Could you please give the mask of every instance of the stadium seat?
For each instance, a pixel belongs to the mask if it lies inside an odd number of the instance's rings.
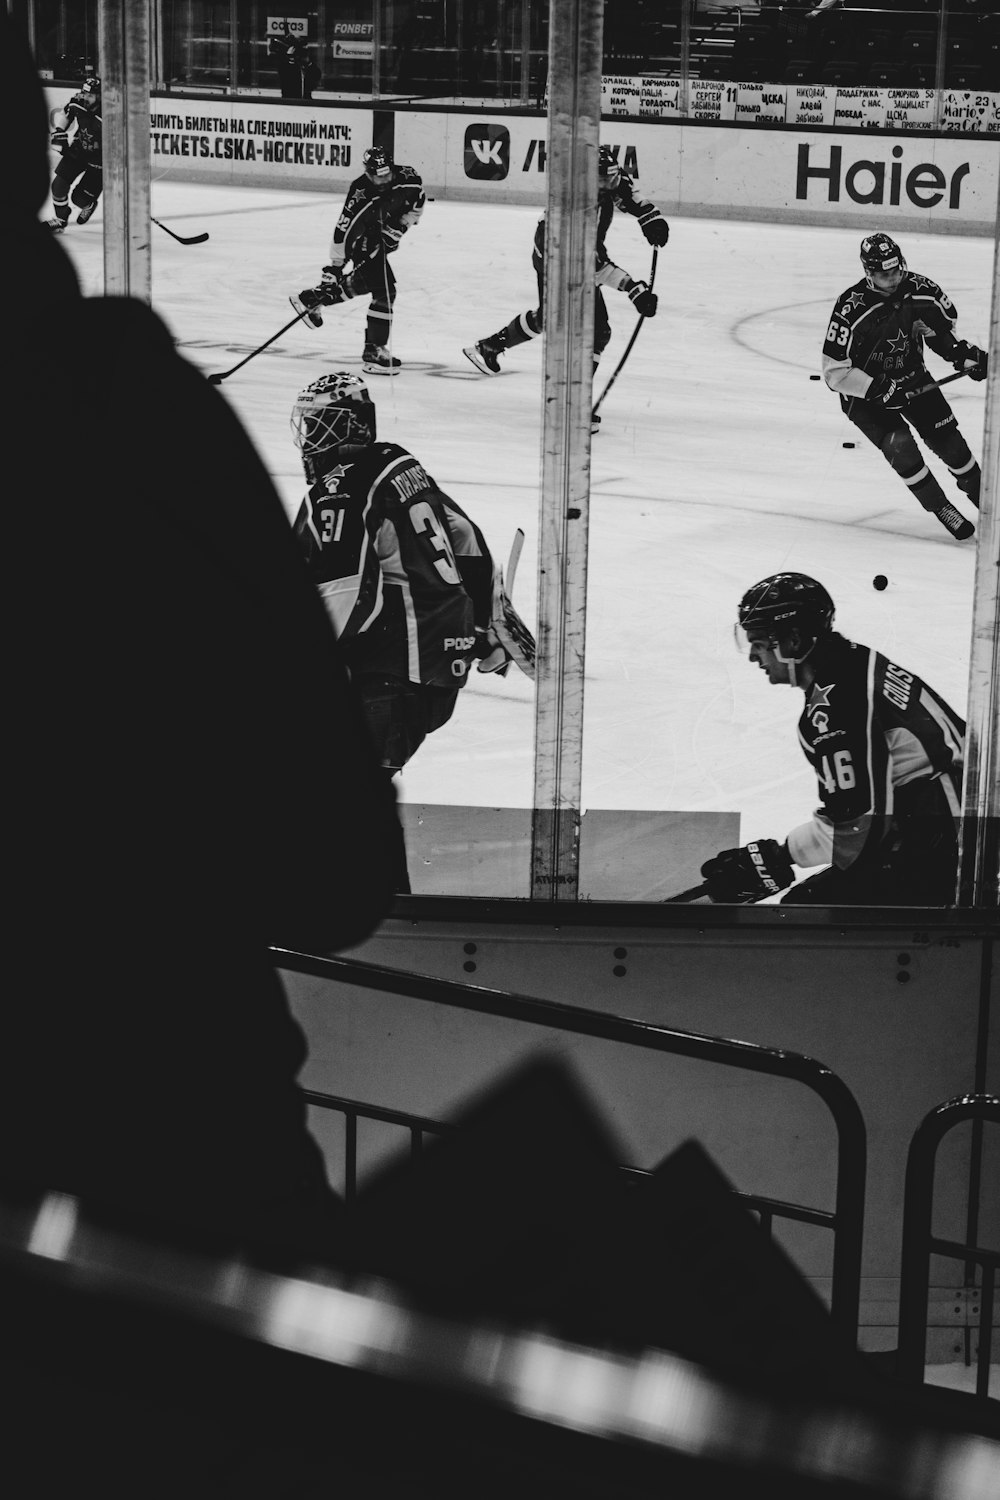
[[[907,71],[898,64],[885,62],[872,64],[864,75],[863,80],[864,84],[871,87],[884,88],[894,88],[915,86],[907,82]]]
[[[819,71],[817,63],[810,58],[796,57],[789,60],[785,67],[782,77],[783,81],[789,83],[811,84],[817,82]]]
[[[839,87],[854,87],[860,85],[860,71],[857,62],[852,59],[830,61],[822,67],[820,74],[820,82],[824,84]]]
[[[945,87],[954,90],[979,91],[985,89],[984,78],[984,70],[981,64],[956,62],[946,69],[945,80]]]

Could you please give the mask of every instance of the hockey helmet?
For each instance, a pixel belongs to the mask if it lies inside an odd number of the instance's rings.
[[[363,153],[362,162],[365,175],[371,182],[380,187],[390,186],[392,180],[393,172],[393,162],[389,152],[382,146],[373,146]]]
[[[598,178],[600,186],[614,187],[622,173],[616,158],[617,154],[610,146],[600,145],[598,156]]]
[[[831,628],[835,610],[833,600],[822,584],[805,574],[788,572],[770,575],[749,588],[741,599],[738,610],[738,625],[748,638],[752,632],[758,639],[768,641],[780,661],[794,663],[804,660],[813,649],[820,636]],[[790,650],[793,635],[797,635],[799,643]]]
[[[335,372],[320,377],[299,393],[292,410],[291,423],[294,440],[304,459],[310,459],[322,453],[344,447],[365,447],[376,440],[376,413],[365,382],[358,376],[345,372]]]
[[[898,244],[884,232],[873,232],[861,241],[860,258],[869,286],[874,290],[888,294],[896,290],[907,271],[906,261]]]

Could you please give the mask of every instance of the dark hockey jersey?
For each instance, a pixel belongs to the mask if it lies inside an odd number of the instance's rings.
[[[71,132],[68,144],[62,148],[62,154],[78,160],[86,165],[100,167],[102,163],[102,117],[100,104],[91,102],[91,96],[82,93],[71,96],[64,108],[56,114],[56,128]]]
[[[834,633],[817,659],[817,676],[808,693],[798,728],[801,747],[816,773],[821,805],[812,820],[788,834],[788,848],[795,864],[807,867],[830,862],[844,870],[903,825],[912,808],[927,813],[927,798],[914,795],[936,780],[940,796],[933,799],[942,816],[958,819],[961,801],[965,722],[921,679],[865,645],[854,643]]]
[[[390,253],[396,249],[403,233],[418,222],[426,202],[420,176],[412,166],[394,165],[391,186],[378,187],[364,174],[351,183],[332,236],[329,260],[332,265],[341,265],[348,260],[357,265],[381,248]]]
[[[599,285],[608,285],[619,290],[624,280],[628,280],[627,274],[612,261],[606,245],[606,238],[616,209],[640,220],[649,214],[658,215],[659,211],[652,202],[635,197],[632,179],[625,173],[618,171],[612,175],[607,186],[599,186],[597,206],[597,237],[595,253],[595,279]],[[542,274],[544,266],[546,222],[544,216],[538,223],[534,237],[533,264],[537,274]]]
[[[461,508],[437,486],[415,457],[397,444],[377,443],[332,468],[309,488],[293,525],[311,573],[334,624],[349,670],[428,684],[463,685],[474,654],[476,627],[488,628],[492,611],[494,564],[483,535]]]
[[[866,396],[871,378],[882,374],[903,375],[924,370],[923,346],[925,342],[942,358],[949,359],[955,346],[956,309],[942,288],[925,276],[908,271],[892,297],[882,297],[862,278],[838,297],[827,329],[823,347],[822,365],[825,383],[844,398]]]

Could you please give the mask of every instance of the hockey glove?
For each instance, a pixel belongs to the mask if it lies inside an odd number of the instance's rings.
[[[988,369],[988,354],[981,349],[965,341],[958,341],[950,357],[956,370],[962,371],[974,381],[981,381],[987,379]]]
[[[502,676],[506,675],[513,657],[501,642],[492,628],[476,627],[474,653],[478,660],[477,671],[484,673],[496,673]]]
[[[344,301],[349,294],[344,282],[342,268],[334,265],[327,265],[322,268],[321,279],[316,291],[322,304],[329,306],[338,304]]]
[[[893,376],[885,372],[875,376],[864,399],[881,404],[890,409],[902,409],[919,394],[919,388],[926,384],[929,378],[926,371],[921,370]]]
[[[63,129],[54,131],[51,137],[51,145],[55,148],[60,149],[68,146],[68,132]]]
[[[651,207],[638,217],[638,221],[647,242],[654,247],[661,248],[667,245],[669,234],[669,225],[658,208]]]
[[[628,291],[628,296],[635,306],[640,315],[645,318],[653,318],[657,313],[658,299],[655,293],[651,291],[645,282],[636,282]]]
[[[751,843],[743,847],[724,851],[702,865],[701,873],[706,883],[708,896],[715,903],[747,904],[780,893],[794,883],[793,865],[785,845],[779,845],[776,840],[767,839]]]

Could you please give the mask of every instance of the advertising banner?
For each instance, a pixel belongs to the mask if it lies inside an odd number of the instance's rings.
[[[799,110],[817,96],[800,87],[705,85],[700,97],[748,118],[747,129],[724,124],[653,123],[633,117],[603,120],[600,136],[641,192],[667,211],[680,214],[870,227],[875,213],[880,225],[985,234],[994,232],[1000,163],[995,139],[960,134],[908,135],[904,132],[757,129],[758,120],[781,107]],[[183,99],[163,95],[151,102],[150,139],[153,176],[253,186],[343,190],[359,172],[361,154],[373,140],[373,110],[366,107],[261,103],[244,99]],[[544,118],[534,114],[399,110],[393,114],[396,160],[415,166],[431,194],[484,201],[545,205],[548,152]],[[953,95],[954,109],[975,110],[988,128],[998,124],[982,96]],[[878,90],[850,90],[852,111],[873,109]],[[62,106],[72,89],[48,89],[49,107]],[[922,108],[921,100],[895,100],[897,112]]]
[[[361,153],[372,143],[372,109],[345,109],[312,103],[305,106],[260,103],[244,98],[183,99],[163,96],[151,98],[150,119],[151,168],[155,177],[249,185],[312,188],[345,187],[361,170]],[[74,91],[67,88],[47,88],[46,93],[50,108],[62,106]]]
[[[934,89],[894,89],[774,83],[747,83],[694,80],[690,84],[689,112],[684,118],[745,123],[818,124],[870,129],[923,130],[936,129]],[[680,118],[678,81],[649,76],[605,76],[602,85],[602,112],[606,115],[640,118]],[[1000,93],[949,91],[945,95],[941,127],[955,133],[1000,135]]]
[[[602,122],[601,137],[644,194],[672,212],[845,225],[871,223],[874,209],[881,224],[990,233],[995,220],[1000,160],[995,141],[965,137],[872,134],[720,128],[659,124],[625,118]],[[395,119],[398,158],[414,164],[436,191],[448,196],[544,204],[547,149],[543,121],[536,116],[492,115],[424,115],[400,112]],[[776,106],[765,101],[783,91],[761,86],[732,104],[757,113]]]

